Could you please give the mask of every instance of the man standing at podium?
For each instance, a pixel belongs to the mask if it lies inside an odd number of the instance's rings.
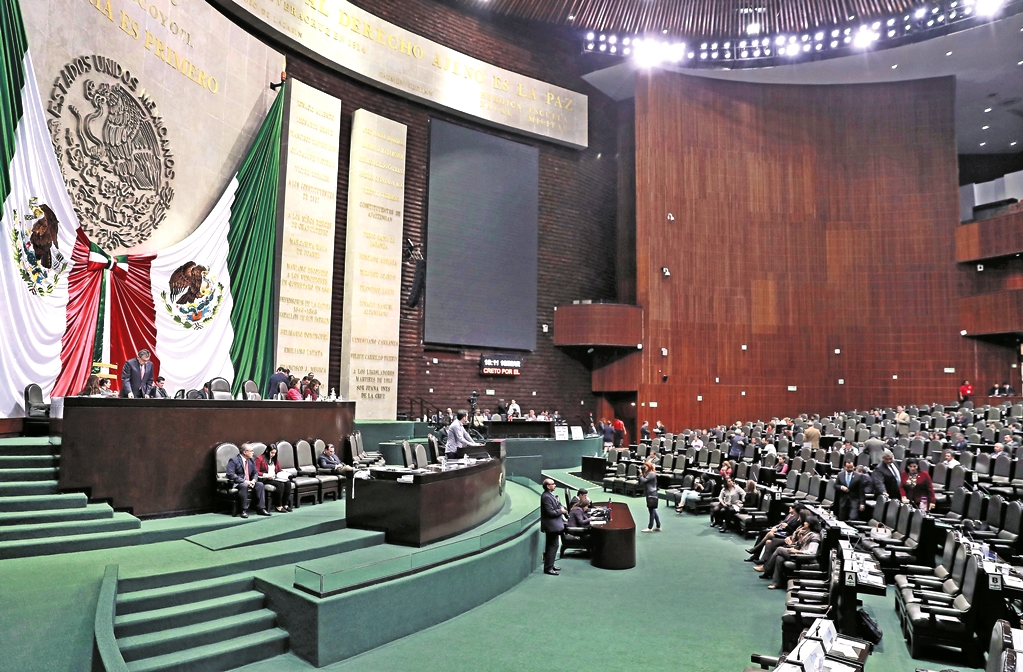
[[[123,399],[130,396],[136,398],[149,397],[153,383],[153,365],[150,361],[151,355],[150,350],[143,349],[138,352],[137,357],[124,363],[121,376],[122,384],[120,395]]]
[[[554,493],[556,486],[553,480],[547,479],[543,481],[544,491],[541,496],[541,529],[545,534],[546,540],[543,560],[544,564],[544,574],[559,575],[561,569],[554,565],[555,560],[558,550],[561,533],[564,529],[565,523],[562,516],[569,512],[561,505]]]

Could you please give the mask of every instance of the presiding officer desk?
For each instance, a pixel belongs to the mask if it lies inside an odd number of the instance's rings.
[[[502,459],[452,460],[444,466],[431,464],[429,469],[412,469],[395,466],[370,469],[371,480],[354,479],[347,493],[346,518],[348,527],[384,531],[388,543],[421,547],[429,543],[459,534],[479,525],[498,513],[504,504],[505,471]]]
[[[240,445],[247,441],[267,443],[319,438],[340,448],[353,429],[355,402],[317,402],[153,399],[102,399],[87,397],[63,397],[58,419],[50,422],[53,430],[61,434],[59,490],[87,492],[91,500],[108,500],[115,509],[130,510],[135,516],[155,516],[212,510],[215,505],[215,447],[224,441]]]

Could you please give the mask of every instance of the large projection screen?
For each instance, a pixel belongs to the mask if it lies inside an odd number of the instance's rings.
[[[533,351],[536,345],[538,177],[538,149],[435,119],[431,120],[427,234],[424,339],[425,343]]]

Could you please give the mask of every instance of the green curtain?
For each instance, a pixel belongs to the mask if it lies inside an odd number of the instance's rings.
[[[282,124],[285,88],[281,87],[237,175],[239,184],[230,216],[228,265],[233,303],[231,316],[234,338],[230,354],[235,371],[234,394],[238,393],[246,379],[253,379],[262,393],[273,370],[274,350],[274,277],[277,209]]]
[[[0,204],[6,201],[12,187],[10,173],[10,165],[15,152],[16,130],[23,113],[22,100],[22,90],[25,84],[24,58],[28,48],[27,40],[21,16],[18,0],[0,0]]]

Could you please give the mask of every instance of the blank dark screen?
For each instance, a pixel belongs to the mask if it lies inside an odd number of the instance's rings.
[[[441,121],[431,120],[425,300],[425,341],[429,343],[525,350],[535,350],[537,289],[538,149]]]

